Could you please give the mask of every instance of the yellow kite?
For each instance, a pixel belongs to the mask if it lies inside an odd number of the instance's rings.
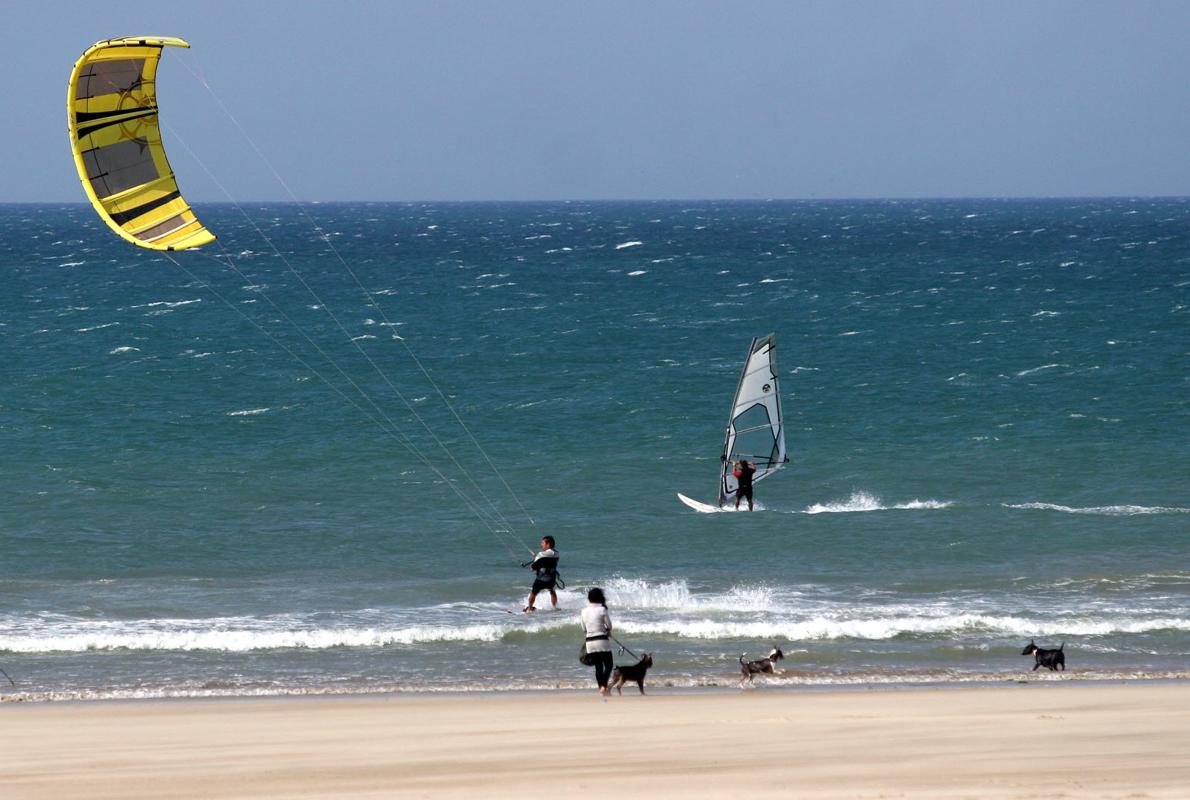
[[[216,237],[198,221],[188,203],[182,197],[162,145],[155,86],[158,63],[164,46],[190,47],[182,38],[148,36],[103,40],[90,47],[76,63],[70,78],[67,103],[70,138],[75,162],[85,192],[100,217],[121,237],[139,246],[157,250],[181,250],[212,243]]]

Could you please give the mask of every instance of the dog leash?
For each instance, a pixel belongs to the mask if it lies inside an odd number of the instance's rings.
[[[613,636],[609,634],[609,638],[613,641],[619,646],[621,650],[621,654],[626,652],[633,657],[638,659],[641,658],[625,645]]]

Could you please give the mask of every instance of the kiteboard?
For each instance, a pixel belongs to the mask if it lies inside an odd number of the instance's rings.
[[[733,474],[734,462],[745,458],[756,468],[752,479],[754,484],[775,473],[787,463],[782,410],[777,375],[775,333],[752,340],[734,395],[721,457],[718,506],[703,503],[678,493],[678,500],[699,513],[715,513],[726,510],[729,503],[734,504],[739,484]]]

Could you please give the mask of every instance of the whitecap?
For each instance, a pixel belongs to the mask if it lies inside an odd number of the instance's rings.
[[[1038,373],[1047,370],[1069,366],[1065,364],[1052,363],[1029,369],[1016,373],[1016,377],[1022,377]]]
[[[129,346],[121,346],[109,351],[109,354],[112,355],[131,352],[138,352],[141,350],[135,347]]]
[[[945,501],[930,499],[925,500],[917,499],[902,503],[887,505],[877,496],[862,490],[853,492],[847,500],[835,502],[817,503],[807,507],[801,513],[809,514],[832,513],[848,513],[895,510],[935,510],[948,508],[953,505],[953,501]]]
[[[635,270],[626,274],[633,277],[647,274],[648,270]]]
[[[643,241],[633,240],[616,245],[614,249],[619,250],[643,245]]]
[[[268,412],[272,409],[268,407],[262,407],[264,408],[249,409],[229,412],[225,414],[232,417],[260,415]]]
[[[156,301],[145,304],[134,305],[129,307],[133,309],[148,308],[160,308],[158,307],[174,308],[195,303],[201,302],[200,298],[196,299],[175,301]]]
[[[1086,507],[1073,507],[1050,503],[1040,502],[1031,502],[1018,504],[1001,504],[1005,507],[1022,510],[1046,510],[1074,514],[1116,516],[1150,515],[1159,514],[1183,514],[1190,513],[1190,508],[1171,506],[1144,506],[1128,504]]]

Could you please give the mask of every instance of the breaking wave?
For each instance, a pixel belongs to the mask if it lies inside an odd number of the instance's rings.
[[[774,607],[776,590],[765,586],[736,586],[723,593],[693,594],[684,579],[654,584],[638,579],[614,578],[604,582],[603,587],[611,605],[625,610],[644,609],[703,612],[708,611],[736,612],[769,610]]]
[[[328,628],[305,630],[225,630],[206,628],[115,629],[53,634],[24,638],[0,636],[0,650],[16,653],[50,653],[100,651],[198,651],[243,652],[290,649],[321,650],[342,647],[377,647],[451,641],[496,641],[508,632],[507,628],[495,625],[473,625],[461,627],[439,626],[414,626],[385,629]]]
[[[804,642],[848,639],[878,641],[904,637],[992,636],[1013,638],[1103,636],[1190,630],[1190,618],[1173,616],[1144,618],[1126,616],[1074,619],[1043,619],[1020,616],[970,613],[879,615],[832,613],[809,615],[763,615],[752,611],[747,619],[727,617],[710,605],[700,607],[698,603],[681,614],[639,614],[629,607],[617,609],[616,630],[629,635],[648,635],[688,639]],[[222,629],[213,619],[210,626],[179,627],[146,624],[53,631],[30,636],[17,633],[0,635],[0,652],[22,654],[114,651],[173,652],[209,651],[231,653],[301,649],[372,648],[455,642],[497,642],[512,634],[519,637],[555,634],[575,626],[571,613],[548,618],[537,618],[525,626],[520,615],[503,624],[419,625],[369,628],[333,627],[306,629]]]
[[[926,636],[992,635],[1025,638],[1035,637],[1088,636],[1146,633],[1158,631],[1190,631],[1190,619],[1177,617],[1146,619],[1127,618],[1071,620],[1042,620],[1023,617],[979,614],[950,614],[932,617],[912,615],[868,618],[824,616],[805,619],[770,619],[751,621],[738,621],[709,619],[689,620],[625,621],[618,624],[621,631],[637,634],[648,634],[712,640],[826,641],[844,639],[876,641],[905,636]]]

